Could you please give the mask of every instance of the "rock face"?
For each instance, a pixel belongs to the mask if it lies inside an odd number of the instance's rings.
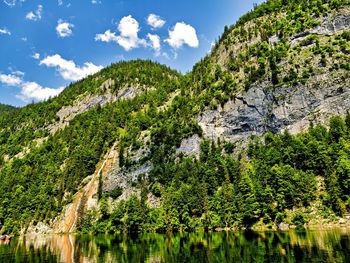
[[[100,89],[107,91],[102,95],[89,95],[78,99],[71,105],[63,107],[55,114],[59,117],[58,121],[50,125],[46,128],[49,132],[54,133],[68,125],[70,121],[72,121],[76,116],[89,110],[98,105],[102,106],[108,102],[116,101],[116,96],[110,93],[110,88],[115,84],[114,80],[108,79],[101,85]]]
[[[204,136],[211,139],[215,139],[219,138],[223,140],[246,142],[251,135],[261,135],[269,131],[274,132],[289,131],[292,135],[307,129],[311,123],[315,124],[320,123],[325,125],[332,115],[345,115],[350,107],[350,82],[349,78],[345,81],[339,77],[330,77],[330,75],[315,76],[313,80],[304,85],[300,84],[296,86],[286,85],[272,89],[268,83],[262,83],[251,88],[246,92],[239,93],[235,98],[224,105],[223,109],[206,111],[198,117],[198,121],[204,132]]]
[[[319,25],[313,28],[291,36],[288,41],[290,48],[287,55],[278,65],[281,72],[281,84],[284,78],[291,70],[298,69],[299,79],[310,67],[314,67],[314,74],[309,78],[293,83],[287,83],[274,86],[268,76],[237,93],[232,100],[216,110],[207,110],[201,113],[197,119],[203,130],[204,137],[215,140],[219,139],[238,143],[242,146],[246,145],[251,135],[261,135],[267,132],[279,132],[288,131],[294,135],[305,130],[312,124],[327,124],[331,116],[336,115],[344,116],[350,108],[350,76],[349,71],[331,68],[337,63],[330,54],[326,60],[327,66],[320,64],[321,56],[313,51],[313,47],[316,47],[315,41],[304,41],[312,34],[317,35],[319,45],[326,47],[335,40],[337,35],[350,30],[350,8],[346,7],[324,17],[318,19]],[[227,59],[229,51],[239,52],[240,45],[227,46],[227,51],[222,47],[217,48],[219,55],[215,63],[227,68]],[[275,36],[268,41],[271,47],[280,40]],[[254,44],[254,39],[250,45]]]
[[[126,87],[121,89],[116,95],[111,92],[111,86],[115,85],[115,81],[111,79],[108,79],[104,82],[103,82],[99,89],[105,92],[102,94],[89,95],[78,99],[71,105],[63,107],[57,112],[57,116],[58,116],[60,120],[48,126],[47,129],[49,132],[54,133],[68,125],[70,121],[71,121],[78,115],[88,111],[98,105],[103,106],[109,102],[114,102],[118,100],[127,99],[131,99],[135,97],[143,92],[141,88],[135,87]]]
[[[336,13],[332,15],[322,18],[321,23],[319,26],[312,30],[311,29],[311,33],[327,35],[331,35],[341,30],[343,30],[349,28],[350,22],[350,9],[348,8],[343,8]]]
[[[187,155],[193,155],[198,158],[199,158],[200,146],[201,138],[196,134],[182,141],[180,147],[176,149],[176,153],[179,154],[181,153]]]
[[[48,234],[52,234],[52,228],[48,225],[41,222],[39,222],[39,223],[35,225],[31,225],[26,229],[22,229],[21,234],[41,234],[43,235]]]

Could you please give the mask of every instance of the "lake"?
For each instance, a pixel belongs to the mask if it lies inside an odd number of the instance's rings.
[[[84,235],[80,236],[72,235],[35,236],[19,237],[14,238],[9,244],[0,244],[0,262],[116,262],[350,262],[350,229],[312,230],[301,232],[292,231],[282,232],[238,232],[181,233],[169,235],[163,234],[142,234],[137,236],[111,235]]]

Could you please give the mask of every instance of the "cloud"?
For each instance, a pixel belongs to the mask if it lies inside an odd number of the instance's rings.
[[[26,16],[26,19],[30,20],[35,21],[41,20],[42,15],[43,7],[42,5],[38,5],[37,10],[33,12],[34,11],[30,11]]]
[[[147,38],[148,37],[150,41],[150,45],[155,51],[156,56],[159,56],[160,54],[161,45],[160,42],[160,38],[159,36],[155,34],[149,34],[151,33],[147,34]]]
[[[44,87],[35,82],[23,82],[22,85],[20,94],[16,95],[16,97],[22,100],[27,102],[31,100],[37,100],[39,101],[48,99],[56,96],[64,90],[64,88],[62,87],[56,89],[52,88]]]
[[[158,15],[152,14],[150,14],[147,19],[148,26],[149,24],[153,29],[157,29],[163,27],[166,22],[165,20],[161,19]]]
[[[108,42],[106,43],[111,42],[117,42],[118,39],[115,33],[110,31],[111,30],[106,30],[108,31],[104,31],[106,32],[102,34],[96,34],[95,39],[95,41]]]
[[[0,35],[3,34],[11,35],[11,33],[8,29],[4,28],[0,28]]]
[[[21,84],[22,82],[21,76],[24,76],[20,74],[17,74],[20,72],[12,72],[12,73],[7,75],[3,74],[0,74],[0,82],[8,86],[17,86]]]
[[[99,71],[104,67],[100,66],[97,66],[90,62],[86,62],[82,67],[77,66],[72,60],[67,60],[63,59],[60,55],[56,54],[52,56],[48,56],[44,59],[40,61],[40,65],[45,65],[48,67],[55,67],[59,73],[63,78],[63,79],[68,80],[76,81],[81,79],[87,76],[88,75],[93,74]]]
[[[120,32],[120,36],[117,36],[117,43],[121,46],[127,51],[131,50],[131,49],[139,47],[141,45],[145,46],[146,45],[146,41],[142,39],[138,38],[138,32],[140,31],[139,27],[139,23],[130,15],[129,16],[123,17],[120,21],[119,26],[118,24],[118,29]]]
[[[147,42],[145,40],[138,37],[138,32],[140,31],[139,24],[131,15],[122,18],[118,25],[118,29],[120,33],[118,36],[113,32],[109,30],[105,31],[105,33],[96,35],[95,38],[96,41],[109,42],[115,42],[121,46],[127,51],[136,48],[140,46],[147,46]]]
[[[56,27],[56,31],[58,35],[58,36],[62,38],[71,36],[73,32],[72,31],[72,27],[73,29],[74,25],[68,22],[62,21],[64,20],[59,19]]]
[[[213,40],[210,44],[210,48],[207,52],[207,53],[211,53],[214,47],[215,47],[215,43]]]
[[[3,2],[7,5],[11,7],[14,7],[16,4],[16,0],[4,0]]]
[[[91,0],[91,3],[94,4],[100,4],[103,2],[99,0]]]
[[[56,89],[45,87],[43,87],[35,82],[28,82],[23,80],[24,73],[20,71],[13,71],[12,73],[7,75],[5,74],[0,74],[0,82],[8,86],[17,87],[21,88],[20,94],[16,95],[16,97],[26,102],[31,100],[35,100],[40,101],[49,99],[50,97],[54,97],[58,95],[65,88],[61,87]]]
[[[196,32],[195,28],[190,25],[188,25],[183,22],[179,22],[170,30],[169,31],[169,35],[168,39],[165,40],[172,48],[177,49],[181,47],[185,44],[186,44],[191,47],[196,48],[199,46],[199,41]]]
[[[63,4],[63,0],[58,0],[58,6],[64,5]]]
[[[4,4],[5,4],[10,7],[14,7],[15,6],[17,1],[15,0],[3,0]],[[21,4],[25,2],[27,0],[19,0],[18,2]]]
[[[40,54],[38,53],[34,53],[36,54],[32,55],[32,58],[37,59],[37,60],[40,59]]]

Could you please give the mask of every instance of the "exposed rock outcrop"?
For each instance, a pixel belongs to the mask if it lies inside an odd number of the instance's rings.
[[[193,155],[197,158],[199,158],[200,147],[201,139],[197,134],[194,135],[182,141],[180,147],[176,149],[176,153],[179,154],[181,153],[187,155]]]
[[[345,83],[343,77],[332,76],[329,74],[316,76],[306,84],[298,84],[297,86],[285,85],[274,88],[268,83],[263,83],[251,87],[248,91],[238,94],[235,98],[224,105],[223,109],[219,110],[209,110],[204,112],[198,117],[198,121],[203,130],[204,136],[211,139],[215,139],[219,138],[223,140],[246,142],[251,135],[261,135],[269,131],[274,132],[280,132],[286,130],[293,134],[306,130],[311,123],[316,124],[326,124],[331,116],[336,115],[345,115],[350,107],[350,81],[348,77]]]
[[[320,25],[314,29],[310,30],[310,34],[311,33],[326,35],[332,35],[342,30],[349,28],[350,22],[350,9],[348,8],[342,8],[342,9],[337,12],[337,13],[324,17],[320,19]]]
[[[83,215],[84,211],[85,211],[94,207],[97,207],[97,197],[99,182],[100,177],[108,170],[110,165],[112,164],[112,160],[114,160],[116,151],[117,143],[115,143],[102,161],[97,167],[96,171],[93,175],[88,178],[87,183],[83,187],[83,188],[76,193],[73,199],[73,202],[66,207],[61,216],[57,218],[53,225],[52,233],[71,233],[75,232],[79,221]]]
[[[103,90],[103,94],[99,94],[83,96],[79,98],[71,105],[63,107],[55,114],[60,118],[56,123],[51,124],[46,128],[49,132],[54,133],[61,129],[65,127],[78,115],[88,111],[98,105],[103,106],[107,103],[112,102],[123,99],[132,99],[143,92],[142,88],[129,86],[123,88],[116,94],[112,94],[111,88],[115,85],[115,81],[111,79],[107,79],[98,89]]]
[[[207,110],[201,113],[197,119],[203,130],[204,137],[215,140],[219,139],[234,142],[239,142],[241,149],[248,142],[251,135],[261,135],[267,132],[279,132],[288,131],[294,135],[305,130],[312,124],[327,124],[331,116],[336,115],[344,116],[350,108],[350,73],[345,70],[333,70],[332,65],[340,62],[332,60],[332,55],[327,59],[323,58],[328,67],[319,63],[321,55],[313,50],[313,45],[317,41],[311,39],[306,48],[300,44],[312,34],[318,35],[319,45],[323,45],[325,50],[328,43],[332,43],[337,35],[350,29],[350,7],[345,7],[324,17],[318,18],[319,25],[289,37],[288,44],[293,48],[289,50],[290,55],[282,58],[278,65],[280,69],[280,85],[273,85],[271,81],[270,72],[263,79],[251,84],[235,94],[234,98],[221,107],[215,110]],[[214,61],[222,67],[227,68],[230,53],[236,54],[247,51],[236,44],[230,45],[220,45],[216,52],[218,54]],[[299,80],[294,83],[282,80],[293,70],[299,71],[294,74],[299,74]],[[314,70],[312,76],[300,81],[300,76],[311,68]],[[268,41],[271,47],[277,42],[281,41],[277,36],[273,36]],[[254,39],[246,46],[254,46]]]

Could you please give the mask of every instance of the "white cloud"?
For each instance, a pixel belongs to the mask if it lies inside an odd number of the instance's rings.
[[[215,46],[215,42],[213,40],[210,44],[210,48],[207,52],[208,54],[212,52],[212,51]]]
[[[11,73],[7,75],[3,74],[0,74],[0,82],[8,86],[19,87],[21,88],[20,94],[16,95],[16,97],[26,102],[32,100],[36,100],[38,101],[45,100],[56,96],[65,89],[62,87],[56,89],[45,87],[43,87],[35,82],[27,82],[22,80],[24,73],[18,70]]]
[[[63,0],[58,0],[58,6],[64,5],[63,4]]]
[[[6,74],[0,74],[0,82],[8,86],[17,86],[21,84],[22,83],[21,74],[15,74],[20,72],[12,72],[12,74],[4,75]]]
[[[11,7],[14,7],[16,4],[16,0],[4,0],[3,2],[7,5]]]
[[[58,36],[62,38],[71,36],[73,32],[72,31],[72,27],[73,29],[74,25],[68,22],[62,21],[64,20],[59,19],[56,27],[56,31],[58,35]]]
[[[139,47],[141,45],[145,46],[146,45],[146,41],[142,39],[138,38],[138,32],[140,31],[139,24],[130,14],[129,16],[123,17],[120,21],[119,26],[118,24],[118,29],[120,32],[120,36],[117,36],[117,43],[121,46],[127,51],[131,50],[131,49]]]
[[[42,16],[43,7],[42,5],[38,5],[37,10],[35,11],[31,11],[26,15],[26,19],[34,21],[40,20]]]
[[[42,87],[42,86],[35,82],[24,82],[22,85],[20,95],[19,93],[16,97],[24,101],[37,100],[39,101],[48,99],[56,96],[63,91],[64,88],[62,87],[55,89],[46,87]]]
[[[16,71],[12,71],[12,74],[16,75],[20,77],[22,77],[26,74],[24,72],[17,70]]]
[[[156,56],[159,56],[160,54],[161,45],[160,42],[160,38],[159,36],[155,34],[150,34],[150,33],[146,36],[148,37],[150,41],[150,45],[155,51]]]
[[[163,27],[166,22],[165,20],[161,19],[161,17],[158,17],[160,16],[154,14],[150,14],[147,19],[147,23],[154,29],[157,29]]]
[[[36,15],[32,12],[34,11],[30,11],[28,14],[27,12],[26,19],[31,20],[35,20],[33,21],[37,20],[36,17]]]
[[[127,51],[136,48],[140,46],[147,46],[147,42],[145,40],[138,37],[138,32],[140,31],[139,24],[131,15],[122,18],[118,25],[118,29],[120,33],[118,36],[113,32],[109,30],[105,31],[105,33],[101,34],[96,34],[95,39],[96,41],[109,42],[115,42],[121,46]]]
[[[117,37],[115,33],[110,31],[111,30],[106,30],[108,31],[104,31],[106,32],[102,34],[96,34],[95,39],[95,41],[108,42],[106,43],[111,42],[117,42]]]
[[[34,53],[36,54],[32,55],[32,58],[37,59],[37,60],[40,59],[40,54],[38,53]]]
[[[191,47],[196,48],[199,46],[199,41],[196,32],[195,28],[190,25],[188,25],[183,22],[179,22],[170,30],[169,31],[169,35],[168,39],[165,40],[169,45],[175,49],[177,49],[181,47],[185,44],[186,44]]]
[[[10,7],[14,7],[15,6],[17,1],[15,0],[3,0],[4,4],[5,4]],[[27,0],[20,0],[18,1],[20,5],[21,4],[25,2]]]
[[[93,74],[97,72],[103,68],[102,66],[97,66],[90,62],[86,62],[82,67],[77,66],[72,60],[67,60],[63,59],[60,55],[56,54],[55,55],[46,57],[46,58],[40,61],[40,65],[45,65],[48,67],[55,67],[59,73],[65,80],[69,80],[76,81],[81,79],[87,76],[88,75]]]
[[[0,28],[0,35],[3,34],[11,35],[11,33],[8,29],[4,28]]]
[[[100,4],[103,3],[99,0],[91,0],[91,3],[94,4]]]

